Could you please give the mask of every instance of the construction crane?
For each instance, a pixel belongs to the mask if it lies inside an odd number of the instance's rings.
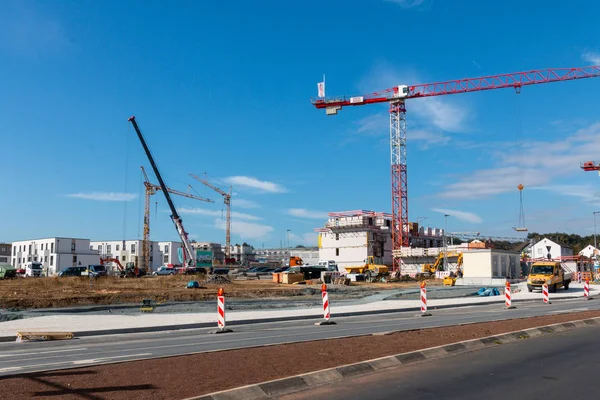
[[[148,273],[150,270],[149,266],[150,252],[149,240],[150,230],[150,197],[156,193],[156,191],[162,190],[161,185],[156,185],[151,183],[143,166],[140,167],[144,177],[145,195],[144,220],[142,250],[142,261],[141,265]],[[205,198],[176,190],[166,187],[169,193],[205,202],[214,203],[214,201],[208,198]],[[191,188],[191,185],[187,186]]]
[[[183,226],[182,220],[178,213],[170,196],[169,191],[164,182],[156,164],[136,121],[135,116],[133,116],[128,119],[132,124],[141,143],[151,165],[156,177],[159,182],[161,190],[169,206],[171,213],[171,218],[181,239],[184,249],[183,253],[184,263],[187,268],[195,267],[196,257],[193,249],[188,239],[188,235]]]
[[[231,254],[230,246],[231,226],[231,195],[232,187],[230,186],[228,193],[213,185],[204,179],[202,179],[195,175],[190,173],[189,175],[194,178],[223,196],[224,203],[226,207],[226,255],[225,264],[228,264],[230,262]]]
[[[368,94],[349,97],[337,97],[329,98],[325,97],[324,81],[319,84],[319,97],[310,101],[318,109],[325,109],[326,115],[334,115],[344,107],[384,103],[389,103],[390,121],[391,182],[392,202],[392,241],[394,269],[399,269],[400,265],[399,255],[402,247],[409,247],[408,205],[407,180],[407,151],[406,146],[407,140],[405,100],[411,99],[463,93],[506,88],[514,88],[518,94],[523,86],[596,77],[600,77],[600,65],[580,68],[566,68],[535,70],[506,74],[414,85],[400,85],[381,91]]]

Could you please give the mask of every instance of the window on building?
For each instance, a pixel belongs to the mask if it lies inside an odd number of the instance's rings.
[[[150,250],[152,253],[153,249],[153,245],[151,242],[150,246]]]
[[[166,263],[168,263],[169,258],[166,254],[163,258],[163,262]]]
[[[51,253],[55,252],[54,251],[54,242],[52,242],[51,245]]]
[[[152,261],[153,263],[153,256],[151,255],[149,259],[151,263]]]
[[[28,247],[28,252],[30,255],[32,251],[32,247],[30,244]]]
[[[53,256],[50,256],[50,266],[54,265],[53,264],[54,258]]]
[[[75,251],[76,249],[76,243],[74,242],[72,242],[71,247],[71,251]]]
[[[107,253],[111,253],[111,245],[106,245],[106,249]]]
[[[368,225],[373,225],[373,219],[374,218],[370,217],[368,219]]]
[[[339,256],[340,250],[339,252],[339,248],[336,248],[336,256]]]
[[[33,261],[36,262],[37,262],[37,255],[33,257]]]
[[[13,250],[13,255],[16,255],[16,247],[14,247]]]
[[[120,251],[120,245],[118,244],[114,247],[116,247],[116,251]]]
[[[73,255],[73,263],[77,263],[77,256],[75,255]]]
[[[17,259],[13,258],[12,263],[12,265],[16,267],[16,260]]]
[[[136,252],[136,248],[135,243],[132,243],[131,246],[131,253],[135,253]]]
[[[30,263],[32,258],[31,255],[28,256],[28,260]]]
[[[170,246],[166,245],[164,247],[164,252],[165,254],[169,254],[169,247]]]
[[[126,261],[126,256],[122,256],[122,261]]]
[[[101,254],[102,250],[102,245],[98,245],[98,250]]]
[[[339,233],[336,233],[336,240],[339,240]]]
[[[48,262],[48,256],[45,256],[44,258],[44,262]]]

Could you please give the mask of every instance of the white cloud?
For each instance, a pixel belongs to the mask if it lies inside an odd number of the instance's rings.
[[[283,193],[287,191],[287,189],[280,185],[272,182],[259,180],[253,177],[243,176],[234,176],[223,179],[230,185],[246,187],[256,189],[263,192],[276,193]]]
[[[446,209],[433,208],[432,211],[448,215],[467,222],[474,223],[479,223],[483,222],[482,218],[475,214],[474,213],[456,210]]]
[[[260,208],[260,205],[259,205],[255,202],[249,200],[233,198],[231,201],[233,206],[247,209],[251,209]]]
[[[309,210],[301,208],[292,208],[287,211],[289,215],[301,218],[314,219],[328,219],[328,213],[324,211],[319,211]]]
[[[65,195],[68,197],[83,199],[87,200],[102,201],[117,201],[115,202],[131,201],[137,198],[139,196],[134,193],[103,192],[102,192],[92,192],[88,193],[77,193]]]
[[[266,237],[270,233],[274,231],[274,228],[270,226],[250,222],[240,221],[232,221],[231,228],[232,234],[240,237],[243,239],[258,239]],[[224,230],[226,229],[226,221],[222,219],[216,219],[214,225],[217,229]]]
[[[539,190],[548,191],[565,196],[581,198],[580,199],[585,203],[592,205],[600,205],[600,191],[593,185],[588,185],[566,184],[562,185],[558,185],[536,186],[529,188],[532,190]]]
[[[367,136],[380,136],[385,137],[389,136],[389,113],[377,113],[365,117],[355,122],[358,127],[355,133]],[[433,145],[445,145],[449,143],[452,138],[435,128],[429,129],[422,129],[417,127],[417,128],[408,130],[407,135],[409,142],[417,141],[422,149],[426,149]]]
[[[582,59],[587,62],[588,62],[594,65],[600,65],[600,53],[590,52],[589,51],[582,54]]]
[[[489,160],[496,160],[497,167],[476,170],[459,177],[452,177],[452,183],[444,184],[444,191],[438,196],[449,198],[482,198],[497,194],[511,192],[517,192],[516,187],[521,182],[525,187],[525,192],[528,188],[547,186],[555,180],[581,174],[580,162],[597,159],[600,152],[600,143],[597,139],[600,134],[600,121],[587,127],[580,129],[571,135],[561,136],[558,140],[536,141],[529,141],[521,145],[522,149],[521,155],[515,150],[517,144],[495,143]]]
[[[399,5],[401,7],[406,9],[413,8],[423,5],[427,0],[386,0],[384,1],[395,3]]]
[[[293,243],[292,246],[298,245],[313,246],[317,246],[318,236],[317,232],[311,232],[305,233],[301,235],[294,234],[293,232],[290,232],[290,242]]]
[[[183,208],[178,208],[178,212],[182,214],[189,214],[202,215],[216,217],[220,217],[225,215],[225,211],[219,210],[213,210],[198,208],[191,208],[181,207]],[[232,211],[231,214],[232,219],[237,219],[253,221],[257,221],[262,219],[262,218],[249,214]]]

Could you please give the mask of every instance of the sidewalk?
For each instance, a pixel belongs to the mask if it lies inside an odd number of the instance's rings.
[[[59,315],[36,317],[0,323],[0,340],[5,341],[15,337],[17,331],[69,331],[81,336],[141,332],[209,327],[216,326],[216,309],[214,313],[149,314],[132,315]],[[317,318],[322,317],[322,309],[318,307],[299,309],[284,309],[253,311],[227,311],[227,322],[235,324]],[[374,302],[336,307],[335,302],[331,303],[331,312],[333,316],[345,316],[403,311],[420,310],[420,300],[383,300]],[[496,303],[504,303],[504,295],[499,296],[481,297],[477,296],[434,300],[428,300],[429,309],[459,307]],[[560,289],[555,293],[550,294],[550,300],[583,298],[583,284],[572,283],[570,289],[566,291]],[[512,302],[542,300],[542,294],[538,292],[529,293],[525,284],[513,285],[513,290],[521,290],[512,295]],[[591,285],[590,295],[600,295],[599,287]]]

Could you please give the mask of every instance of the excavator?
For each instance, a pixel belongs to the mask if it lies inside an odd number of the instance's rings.
[[[440,252],[434,263],[435,264],[423,264],[422,268],[422,272],[427,274],[434,275],[438,271],[443,271],[445,253],[447,258],[448,259],[456,259],[456,261],[453,260],[452,264],[456,264],[456,268],[459,275],[461,275],[462,270],[463,258],[463,252],[458,252],[449,251],[447,252]],[[456,277],[454,273],[451,273],[451,276],[445,277],[443,283],[444,285],[449,286],[454,286],[456,281]],[[450,262],[448,260],[448,265]]]
[[[107,258],[100,258],[100,265],[104,265],[111,262],[116,264],[119,271],[119,277],[139,277],[147,274],[145,271],[139,269],[135,264],[136,263],[130,262],[126,263],[125,268],[117,258]]]

